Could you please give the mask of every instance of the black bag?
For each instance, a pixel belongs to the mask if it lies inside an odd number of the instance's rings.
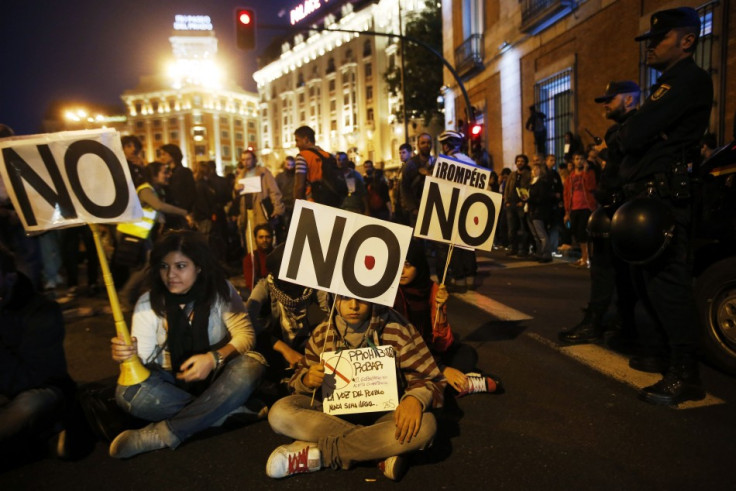
[[[321,170],[322,178],[318,181],[314,182],[310,182],[312,197],[315,202],[335,207],[339,207],[348,195],[348,189],[343,172],[338,166],[336,158],[331,154],[324,155],[314,148],[306,149],[315,154],[318,158],[321,164]]]
[[[113,255],[112,262],[115,266],[126,267],[135,267],[141,264],[145,261],[145,240],[131,235],[123,234],[117,244]]]
[[[100,381],[87,384],[79,388],[78,395],[78,400],[81,406],[88,424],[97,437],[110,443],[120,433],[128,429],[139,429],[149,423],[124,412],[117,404],[115,398],[116,382],[115,377]]]

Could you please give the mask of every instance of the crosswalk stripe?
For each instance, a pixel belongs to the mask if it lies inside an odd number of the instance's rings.
[[[452,293],[453,296],[463,301],[479,308],[501,321],[520,321],[533,319],[533,317],[483,295],[475,291],[468,291],[465,293]]]
[[[652,385],[661,379],[661,375],[642,372],[631,369],[628,365],[628,359],[622,355],[594,344],[588,344],[568,346],[562,346],[536,333],[525,333],[525,335],[582,363],[602,373],[607,376],[633,387],[639,389]],[[705,399],[698,401],[688,401],[677,406],[676,409],[689,409],[724,404],[723,400],[707,393]]]

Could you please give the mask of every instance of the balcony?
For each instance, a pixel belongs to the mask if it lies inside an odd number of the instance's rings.
[[[575,0],[521,0],[522,21],[520,29],[523,32],[531,34],[537,34],[553,24],[563,17],[571,12],[577,3]]]
[[[483,69],[483,60],[484,56],[483,47],[483,34],[473,34],[455,49],[455,68],[459,76],[469,76]]]

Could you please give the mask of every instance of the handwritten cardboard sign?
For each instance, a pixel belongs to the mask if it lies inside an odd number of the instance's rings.
[[[49,229],[62,228],[89,223],[133,222],[143,216],[140,203],[133,185],[117,131],[108,129],[56,133],[6,139],[0,141],[0,172],[9,196],[27,232],[38,232]]]
[[[322,387],[323,403],[323,412],[334,415],[395,410],[399,405],[394,350],[390,345],[373,348],[368,347],[337,352],[326,352],[321,355],[325,368],[325,376]]]
[[[328,206],[297,199],[285,245],[281,267],[278,275],[279,279],[305,286],[393,307],[404,262],[412,234],[412,228]]]
[[[469,248],[491,251],[502,201],[501,194],[432,177],[426,177],[423,192],[414,233],[416,237],[447,243],[452,243]]]

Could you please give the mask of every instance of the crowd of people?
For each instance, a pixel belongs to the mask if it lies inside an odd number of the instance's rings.
[[[346,152],[329,152],[317,145],[313,129],[302,125],[294,133],[298,154],[284,159],[282,171],[275,177],[250,149],[242,152],[236,171],[219,177],[212,161],[183,165],[182,151],[173,143],[161,146],[155,162],[144,163],[138,138],[123,136],[122,145],[145,217],[139,221],[107,229],[113,274],[125,306],[132,311],[131,344],[120,336],[111,340],[111,358],[119,363],[138,357],[151,372],[144,382],[117,386],[115,400],[124,411],[147,423],[143,428],[123,430],[110,444],[109,455],[120,459],[163,448],[174,449],[193,435],[245,410],[267,419],[274,431],[296,440],[272,451],[265,472],[274,479],[325,468],[346,469],[358,462],[375,461],[387,478],[401,479],[410,453],[428,447],[438,427],[434,415],[447,397],[504,391],[499,377],[479,371],[476,351],[453,334],[447,309],[449,294],[477,288],[475,252],[447,247],[436,243],[414,240],[405,259],[393,308],[339,295],[331,295],[277,278],[296,199],[306,199],[359,214],[412,226],[416,225],[425,180],[435,164],[432,134],[419,134],[416,149],[406,142],[399,147],[400,166],[391,176],[369,159],[360,174]],[[496,245],[507,249],[507,255],[547,262],[575,244],[581,252],[574,266],[591,269],[590,299],[582,322],[559,333],[560,342],[572,344],[596,341],[603,335],[602,317],[615,296],[623,342],[638,346],[630,362],[633,368],[663,373],[663,380],[642,390],[641,398],[654,404],[672,404],[704,397],[697,370],[692,303],[686,257],[690,205],[669,180],[672,154],[695,146],[706,129],[712,97],[709,77],[691,61],[700,23],[693,9],[680,8],[654,13],[648,34],[649,65],[663,71],[663,82],[637,111],[640,89],[633,81],[611,82],[599,99],[612,123],[604,138],[584,151],[575,134],[566,135],[563,159],[544,154],[545,115],[532,106],[526,128],[535,133],[535,156],[516,155],[514,168],[492,173],[487,189],[503,194]],[[54,335],[36,347],[42,351],[3,356],[0,441],[27,441],[24,431],[43,439],[60,428],[55,414],[73,389],[61,347],[64,326],[57,306],[34,291],[58,288],[65,270],[68,297],[79,294],[77,274],[81,242],[86,252],[89,296],[98,293],[98,265],[87,228],[50,231],[33,240],[23,236],[11,210],[4,209],[2,237],[18,254],[22,268],[4,247],[0,248],[0,317],[4,344],[13,330],[33,338],[41,327]],[[324,412],[321,388],[326,376],[323,352],[390,345],[395,355],[401,397],[394,411],[335,416]],[[621,257],[607,231],[594,225],[644,195],[664,204],[674,217],[674,237],[650,257],[635,261]],[[475,160],[464,153],[465,135],[448,129],[438,136],[438,152],[472,167],[490,160],[485,152],[474,151]],[[633,307],[638,300],[648,306],[658,331],[649,333],[636,327]],[[272,387],[274,399],[253,411],[255,396]],[[242,274],[246,287],[240,292],[226,278]]]

